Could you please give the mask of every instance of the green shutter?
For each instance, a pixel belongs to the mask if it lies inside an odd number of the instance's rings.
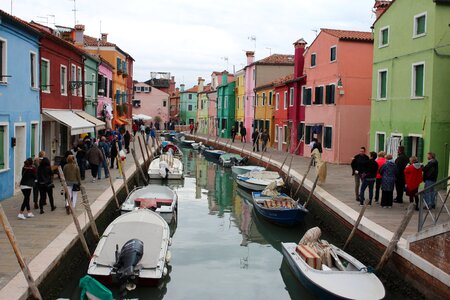
[[[385,149],[385,135],[383,134],[377,134],[378,141],[377,150],[380,151],[384,151]]]
[[[409,158],[412,154],[412,144],[411,137],[404,137],[402,143],[405,149],[405,153]]]
[[[43,90],[47,90],[48,88],[47,75],[48,77],[48,62],[43,60],[42,62],[41,60],[41,89]]]
[[[424,152],[424,142],[423,138],[418,138],[417,151],[417,156],[420,162],[424,161],[423,160]]]
[[[380,98],[386,98],[387,96],[387,73],[386,71],[382,71],[381,73],[380,71]]]
[[[335,102],[335,85],[331,85],[330,88],[330,104],[334,104]]]
[[[389,31],[387,28],[383,30],[382,33],[382,45],[386,45],[388,44],[389,36]]]
[[[418,17],[416,20],[416,35],[424,34],[426,29],[426,16],[425,15]]]
[[[5,154],[4,150],[5,146],[5,126],[0,126],[0,169],[4,169],[5,167]]]
[[[424,96],[424,65],[417,65],[414,67],[415,73],[415,95],[413,96],[422,97]]]

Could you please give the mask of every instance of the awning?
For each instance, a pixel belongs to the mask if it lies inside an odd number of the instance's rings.
[[[128,121],[122,118],[117,117],[113,119],[113,122],[117,125],[127,125],[128,123]]]
[[[43,114],[60,123],[70,128],[71,132],[71,135],[76,135],[86,133],[94,132],[94,124],[87,121],[76,114],[69,110],[43,110]]]
[[[76,114],[95,125],[96,130],[101,130],[106,128],[106,123],[98,119],[84,111],[74,111]]]

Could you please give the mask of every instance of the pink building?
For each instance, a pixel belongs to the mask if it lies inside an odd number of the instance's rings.
[[[256,87],[255,80],[255,72],[256,66],[252,63],[254,63],[254,55],[255,55],[254,51],[247,51],[246,53],[247,61],[247,65],[244,70],[245,70],[244,81],[245,79],[244,105],[244,126],[247,132],[247,141],[251,141],[251,135],[253,132],[253,124],[255,113],[254,100],[255,96],[254,89]]]
[[[323,29],[305,53],[305,71],[307,78],[306,84],[303,88],[302,99],[302,104],[305,108],[304,128],[305,132],[304,156],[310,156],[309,144],[312,138],[317,138],[323,147],[322,159],[334,163],[349,163],[361,146],[368,146],[369,142],[370,109],[371,99],[371,84],[373,53],[373,40],[372,33],[368,32],[347,31],[341,30]]]
[[[134,87],[134,95],[132,103],[133,105],[133,114],[142,114],[150,116],[154,119],[158,115],[161,119],[161,128],[165,128],[163,126],[164,123],[169,121],[170,117],[169,112],[169,94],[162,91],[143,82],[135,82]]]
[[[113,94],[112,86],[113,66],[105,60],[100,57],[101,62],[99,66],[98,77],[99,86],[98,87],[98,98],[97,113],[97,117],[105,121],[107,129],[111,129],[112,111],[112,98]]]

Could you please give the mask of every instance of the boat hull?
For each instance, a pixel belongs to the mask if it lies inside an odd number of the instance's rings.
[[[232,169],[232,173],[236,175],[242,175],[249,172],[254,171],[262,171],[267,170],[263,167],[255,166],[232,166],[231,169]]]
[[[259,215],[268,221],[277,225],[286,226],[292,226],[302,222],[307,214],[307,211],[299,209],[273,210],[263,208],[263,207],[257,204],[254,204],[255,209]]]
[[[247,189],[254,191],[262,191],[268,186],[266,185],[261,185],[252,183],[239,179],[236,180],[236,181],[238,185]]]
[[[222,155],[226,152],[212,152],[208,150],[204,150],[203,153],[204,156],[218,161],[221,155]]]

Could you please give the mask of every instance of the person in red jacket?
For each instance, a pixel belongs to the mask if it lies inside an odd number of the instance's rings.
[[[416,206],[416,210],[418,210],[419,197],[417,195],[418,190],[419,186],[423,180],[422,171],[422,165],[415,156],[411,156],[409,165],[404,170],[406,189],[406,195],[408,195],[411,203],[415,200]]]
[[[377,204],[379,201],[381,185],[382,178],[380,173],[379,172],[380,168],[386,163],[385,153],[384,151],[380,151],[379,153],[378,151],[378,157],[376,160],[376,161],[378,165],[378,169],[376,178],[375,201]]]

